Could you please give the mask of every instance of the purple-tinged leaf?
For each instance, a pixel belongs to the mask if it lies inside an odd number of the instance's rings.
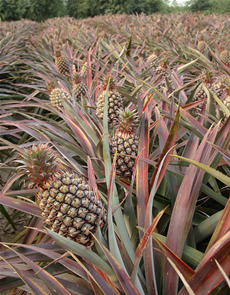
[[[104,294],[108,294],[115,295],[119,294],[116,288],[110,280],[106,276],[103,272],[97,272],[93,267],[92,268],[88,262],[84,263],[80,261],[77,256],[72,253],[69,254],[74,258],[74,259],[85,271],[89,278],[93,280],[97,285],[104,293]],[[110,284],[108,282],[109,280]]]
[[[15,252],[24,262],[28,264],[31,268],[46,285],[50,290],[52,294],[56,294],[71,295],[71,293],[54,277],[45,270],[38,265],[27,257],[22,254],[18,253],[14,249],[10,249]]]
[[[182,108],[181,109],[181,114],[191,123],[194,128],[204,136],[205,135],[207,130],[206,129],[204,126],[199,123],[199,121],[198,121],[188,113]]]
[[[8,206],[12,208],[16,209],[20,211],[25,212],[34,216],[40,217],[41,219],[41,210],[38,205],[32,204],[28,202],[23,201],[19,199],[14,198],[5,196],[0,194],[0,204],[5,205],[3,206]]]
[[[204,257],[200,263],[195,271],[195,273],[192,277],[188,282],[195,294],[198,295],[208,294],[222,282],[224,278],[217,265],[215,261],[216,259],[226,274],[230,276],[230,265],[229,261],[230,253],[230,230],[219,240],[213,245]],[[184,286],[177,295],[186,295],[187,293]]]
[[[28,287],[33,294],[40,295],[47,295],[47,293],[48,292],[43,289],[32,279],[23,271],[9,263],[7,260],[3,259],[18,275],[18,276]],[[53,293],[48,293],[48,294],[52,294]],[[0,257],[1,259],[1,255]]]
[[[107,249],[97,240],[98,243],[107,257],[108,261],[115,273],[126,295],[140,295],[139,291],[137,289],[132,282],[130,278],[121,266]]]
[[[221,238],[225,235],[226,232],[230,230],[230,197],[224,209],[213,234],[206,249],[206,252]]]
[[[139,243],[135,253],[134,265],[131,277],[132,282],[135,277],[137,272],[137,268],[139,264],[141,258],[146,247],[148,243],[150,238],[152,238],[153,231],[155,230],[158,223],[160,219],[166,210],[167,208],[167,206],[164,210],[160,211],[156,217],[154,219],[152,223],[143,236]]]
[[[166,241],[166,246],[172,250],[178,257],[181,257],[182,253],[185,243],[191,224],[195,209],[198,194],[200,190],[203,178],[205,172],[201,170],[195,166],[191,166],[186,172],[183,179],[178,192],[175,204],[173,209]],[[217,126],[214,130],[208,132],[202,141],[199,147],[195,156],[195,160],[206,164],[210,164],[209,162],[211,154],[212,148],[207,142],[207,140],[214,142],[218,130]],[[178,277],[174,270],[169,262],[166,262],[164,270],[164,280],[163,287],[166,294],[171,294],[173,295],[177,293],[178,281]]]
[[[196,272],[187,265],[176,255],[163,243],[153,234],[154,239],[155,239],[159,246],[162,250],[167,258],[170,258],[173,263],[175,264],[178,269],[183,275],[186,280],[189,280],[194,274]]]

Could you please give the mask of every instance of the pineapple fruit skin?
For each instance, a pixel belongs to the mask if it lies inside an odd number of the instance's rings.
[[[112,160],[114,159],[114,156],[117,150],[116,168],[116,172],[118,176],[130,179],[132,175],[135,162],[135,158],[137,156],[138,152],[138,145],[139,139],[137,135],[133,134],[126,136],[122,134],[118,133],[116,133],[112,138],[110,141],[110,148]],[[120,155],[120,154],[124,154],[125,155]],[[130,157],[130,156],[134,156],[134,157]]]
[[[71,65],[69,60],[68,57],[64,56],[63,56],[62,52],[60,56],[56,56],[55,60],[55,64],[58,70],[61,74],[70,74],[71,72]]]
[[[220,54],[220,58],[223,63],[229,66],[230,64],[229,54],[228,50],[223,50]]]
[[[97,199],[93,191],[89,189],[89,186],[86,181],[75,172],[61,171],[57,171],[39,190],[37,197],[40,202],[39,206],[42,210],[42,215],[45,219],[45,221],[51,230],[65,237],[85,246],[88,246],[92,244],[93,240],[91,233],[95,233],[98,226],[103,227],[106,222],[106,218],[101,201]]]
[[[54,106],[57,106],[62,107],[63,105],[63,101],[70,101],[73,99],[70,96],[64,89],[60,88],[54,88],[51,92],[49,98],[51,102]]]
[[[108,91],[108,124],[113,124],[117,123],[119,115],[119,111],[123,108],[123,100],[121,96],[118,92],[114,91]],[[96,114],[99,118],[103,120],[104,114],[104,106],[106,94],[106,91],[103,91],[99,96],[97,101],[97,105]]]
[[[80,101],[81,99],[81,97],[87,97],[88,90],[86,85],[82,82],[81,82],[78,84],[74,85],[73,92],[76,99],[76,101]]]

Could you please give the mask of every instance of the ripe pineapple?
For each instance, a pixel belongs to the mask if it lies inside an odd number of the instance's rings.
[[[216,84],[214,84],[213,74],[211,71],[207,70],[203,71],[203,72],[200,77],[202,81],[205,85],[208,88],[212,91],[217,95],[219,93],[218,89],[218,85]],[[194,96],[194,101],[202,100],[203,99],[207,99],[207,96],[205,91],[201,83],[196,90]]]
[[[221,61],[225,64],[229,66],[230,66],[230,55],[228,50],[223,50],[222,52],[221,50],[220,57]]]
[[[138,143],[139,139],[136,133],[136,120],[137,114],[127,109],[120,111],[119,120],[117,127],[113,136],[110,140],[110,149],[112,160],[117,150],[116,170],[118,176],[130,179],[133,171],[135,160],[136,159],[129,156],[137,156],[138,152]],[[123,153],[125,155],[119,155]]]
[[[47,87],[50,94],[49,98],[50,100],[53,105],[58,107],[58,106],[62,107],[63,105],[63,101],[71,101],[72,99],[70,95],[63,89],[55,86],[55,83],[51,81],[51,82],[48,83],[48,87]]]
[[[56,47],[55,54],[55,64],[58,70],[61,74],[70,74],[71,72],[71,65],[70,61],[66,55],[61,51],[60,47]]]
[[[116,91],[115,90],[115,82],[112,76],[111,75],[107,75],[104,79],[102,85],[102,92],[98,97],[97,103],[96,104],[97,108],[96,110],[96,114],[99,118],[103,120],[104,114],[104,106],[106,93],[106,89],[109,82],[108,97],[108,124],[114,124],[117,122],[119,115],[119,110],[123,109],[123,100],[120,94]]]
[[[147,58],[148,65],[155,70],[159,65],[160,60],[159,58],[160,52],[161,54],[161,50],[160,48],[156,48],[152,54]]]
[[[200,40],[197,45],[197,48],[199,52],[203,53],[205,50],[207,46],[205,42],[202,40]]]
[[[82,97],[87,97],[88,89],[86,85],[82,82],[81,83],[80,77],[78,73],[75,73],[73,76],[74,87],[73,88],[73,92],[77,101],[80,101]]]
[[[95,233],[98,226],[102,227],[106,221],[106,216],[103,211],[102,203],[96,197],[94,193],[90,188],[86,180],[76,172],[65,169],[61,170],[56,157],[47,144],[39,144],[38,146],[34,146],[22,152],[18,161],[22,164],[19,169],[25,173],[31,181],[29,186],[36,186],[40,190],[36,194],[40,207],[42,211],[42,215],[50,229],[55,232],[82,245],[88,246],[94,241],[91,233]],[[99,220],[100,214],[102,219]]]
[[[160,77],[158,78],[160,79],[169,75],[169,64],[167,59],[163,59],[160,63],[159,65],[155,70],[155,74]]]

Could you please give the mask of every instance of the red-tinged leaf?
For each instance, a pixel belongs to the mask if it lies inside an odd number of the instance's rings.
[[[20,211],[25,212],[34,216],[40,217],[41,219],[41,210],[38,205],[32,204],[28,202],[23,201],[19,199],[11,198],[13,197],[8,197],[4,195],[0,195],[0,204],[5,205],[3,206],[8,206],[12,208],[16,209]]]
[[[93,188],[94,193],[95,193],[98,200],[100,200],[100,198],[98,190],[96,181],[94,172],[91,160],[88,156],[87,161],[88,173],[89,185],[92,190]]]
[[[140,227],[144,227],[145,217],[145,212],[149,196],[148,187],[148,164],[143,161],[138,161],[136,173],[136,184],[137,206],[137,216],[138,224]],[[141,158],[148,159],[149,155],[149,133],[150,117],[152,105],[152,102],[151,104],[142,115],[141,121],[140,136],[139,141],[138,154],[141,154]]]
[[[229,153],[225,150],[218,146],[212,143],[209,143],[220,153],[221,153],[228,165],[230,166],[230,153]],[[227,144],[226,146],[228,146]]]
[[[225,235],[226,232],[230,230],[230,199],[228,199],[228,201],[224,209],[220,218],[213,234],[206,249],[206,252],[221,238]]]
[[[230,231],[228,231],[219,241],[214,244],[204,257],[198,266],[192,278],[188,282],[188,283],[196,295],[208,294],[215,288],[224,280],[223,276],[218,267],[215,261],[216,259],[226,274],[230,276],[230,265],[229,261],[230,257]],[[178,295],[187,295],[187,292],[184,287],[180,291]]]
[[[46,257],[48,257],[54,261],[56,260],[57,261],[65,267],[77,275],[83,278],[83,279],[87,279],[87,277],[85,271],[75,262],[68,258],[63,258],[63,255],[53,251],[63,251],[63,249],[59,246],[57,244],[51,243],[40,244],[36,246],[32,245],[18,244],[12,244],[8,243],[8,245],[14,245],[12,246],[23,247],[18,249],[17,248],[17,252],[23,252],[24,255],[31,255],[35,252],[36,253],[40,253],[45,256],[45,260],[47,260]],[[4,257],[12,259],[14,256],[13,257],[13,253],[10,249],[10,253],[8,250],[2,252],[2,257]]]
[[[107,249],[97,240],[98,243],[102,249],[107,258],[109,263],[114,271],[126,295],[140,295],[139,291],[137,289],[132,282],[130,278],[121,266]]]
[[[76,138],[79,142],[82,148],[92,157],[96,157],[92,146],[89,140],[85,134],[83,132],[73,121],[68,118],[66,118],[66,120],[68,124],[72,130],[76,137]]]
[[[158,161],[156,165],[153,173],[150,180],[150,185],[153,186],[154,181],[158,171],[160,164],[162,160],[170,149],[176,144],[176,142],[179,126],[180,109],[178,108],[174,121],[169,134],[167,140],[161,153]],[[169,156],[168,154],[165,160],[164,165],[162,168],[159,176],[157,185],[156,189],[156,191],[159,186],[164,176],[171,158],[170,154]]]
[[[87,273],[88,277],[92,279],[94,283],[96,283],[99,288],[105,293],[103,294],[108,294],[115,295],[119,294],[117,290],[111,281],[107,278],[106,280],[104,279],[105,275],[104,273],[102,277],[89,263],[84,263],[79,260],[77,256],[72,253],[70,253],[71,255],[77,262],[85,271]],[[107,282],[108,280],[110,283],[110,284]],[[93,287],[92,284],[91,286]]]
[[[48,295],[53,293],[48,293],[43,289],[32,279],[28,276],[26,274],[24,271],[20,270],[16,267],[9,263],[7,260],[3,259],[18,275],[25,284],[26,285],[27,285],[29,289],[32,293],[32,294],[41,295]],[[0,257],[1,259],[1,255]]]
[[[179,257],[181,257],[182,253],[185,243],[191,224],[194,213],[195,208],[197,199],[205,172],[202,170],[192,165],[186,172],[177,195],[176,201],[173,209],[166,241],[166,245]],[[212,148],[207,142],[207,140],[214,142],[218,130],[218,126],[213,130],[208,132],[202,141],[196,153],[195,158],[197,161],[202,162],[208,165],[210,159]],[[167,295],[168,292],[173,295],[176,294],[178,285],[178,277],[174,270],[169,262],[166,262],[164,270],[164,291]]]
[[[191,123],[194,128],[204,136],[205,135],[207,131],[205,127],[198,122],[200,121],[198,121],[188,113],[182,108],[181,109],[181,114]]]
[[[168,258],[170,258],[173,263],[175,264],[178,269],[183,275],[186,280],[189,280],[194,274],[196,272],[187,265],[176,255],[163,243],[153,234],[154,238],[158,244],[159,246]]]
[[[167,206],[165,209],[159,212],[159,213],[154,219],[152,223],[145,233],[144,234],[140,242],[139,243],[135,253],[134,265],[133,270],[131,276],[131,278],[136,275],[137,269],[137,267],[144,251],[148,242],[149,242],[150,238],[152,238],[153,231],[154,231],[158,223],[158,222],[164,213],[167,208]]]
[[[92,77],[91,62],[91,47],[88,52],[87,61],[87,83],[88,89],[90,89],[92,84]]]
[[[151,101],[153,97],[153,94],[149,95],[149,96],[144,105],[142,110],[142,114],[145,112]]]
[[[71,293],[54,277],[45,270],[43,269],[27,257],[22,254],[18,253],[14,249],[10,249],[13,251],[25,262],[26,262],[37,275],[46,285],[50,290],[52,294],[56,294],[71,295]]]

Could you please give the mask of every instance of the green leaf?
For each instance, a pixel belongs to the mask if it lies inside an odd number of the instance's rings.
[[[199,168],[203,170],[219,180],[228,186],[230,186],[230,177],[227,176],[222,173],[221,172],[214,169],[208,166],[193,160],[189,159],[179,156],[174,156],[184,161],[194,165]]]

